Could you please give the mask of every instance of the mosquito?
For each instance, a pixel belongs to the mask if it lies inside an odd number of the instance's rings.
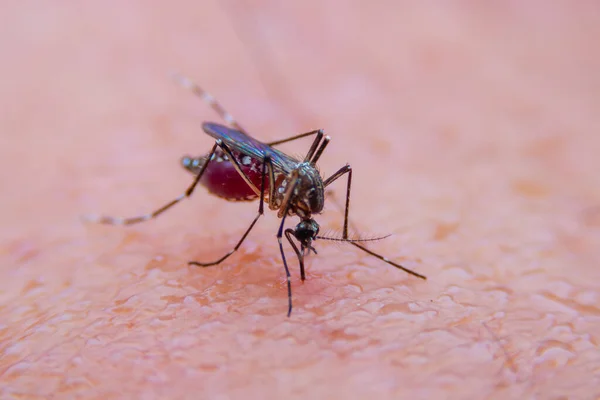
[[[291,278],[281,238],[285,236],[298,258],[301,280],[305,281],[304,257],[311,251],[316,254],[313,242],[319,239],[346,242],[383,261],[414,276],[422,279],[426,277],[370,250],[361,243],[383,238],[359,239],[350,238],[348,233],[352,170],[348,163],[324,180],[315,166],[331,139],[320,129],[307,132],[284,139],[266,143],[254,139],[217,101],[213,96],[185,76],[176,74],[172,77],[181,85],[205,101],[229,126],[208,122],[203,123],[202,128],[204,132],[215,139],[215,143],[209,153],[200,157],[184,156],[181,160],[182,166],[196,177],[183,193],[168,203],[148,214],[127,218],[104,216],[87,216],[88,221],[113,225],[129,225],[153,219],[183,200],[191,196],[198,184],[205,186],[209,193],[230,201],[251,201],[259,199],[257,214],[234,248],[217,260],[210,262],[189,261],[189,265],[207,267],[220,264],[237,251],[264,212],[265,201],[271,210],[276,211],[281,221],[276,235],[287,279],[288,305],[288,318],[292,311],[292,299]],[[322,212],[325,199],[325,189],[342,176],[347,176],[343,231],[341,239],[319,235],[319,225],[312,216]],[[300,159],[287,155],[273,146],[310,136],[315,137],[304,159]],[[285,229],[286,217],[299,216],[300,222],[293,228]]]

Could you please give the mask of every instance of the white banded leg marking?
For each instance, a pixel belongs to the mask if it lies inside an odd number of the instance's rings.
[[[105,216],[92,215],[84,216],[83,219],[89,222],[116,225],[128,225],[137,223],[147,221],[156,217],[191,195],[198,184],[209,163],[209,162],[204,163],[195,179],[185,192],[181,194],[166,204],[152,212],[139,216],[128,218]],[[218,139],[212,148],[208,158],[210,159],[214,154],[221,141]]]
[[[246,132],[230,113],[217,101],[215,97],[188,78],[178,73],[171,74],[175,81],[202,99],[226,122],[236,129],[246,134]]]

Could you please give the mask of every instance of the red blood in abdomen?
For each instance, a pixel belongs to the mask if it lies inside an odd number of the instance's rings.
[[[213,160],[207,167],[200,181],[201,184],[207,188],[210,193],[227,200],[236,201],[250,201],[259,197],[256,194],[235,169],[232,163],[228,161],[221,161]],[[239,161],[240,167],[259,190],[261,185],[262,164],[253,159],[250,165],[244,165]],[[268,175],[265,179],[265,192],[269,186]]]

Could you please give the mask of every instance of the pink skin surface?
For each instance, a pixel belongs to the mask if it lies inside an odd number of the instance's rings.
[[[589,399],[600,398],[600,157],[600,51],[600,6],[594,1],[412,2],[275,1],[59,2],[4,1],[0,15],[0,186],[0,398],[255,399]],[[266,143],[322,127],[333,139],[318,164],[326,177],[348,162],[354,167],[351,218],[359,234],[395,234],[369,247],[429,277],[419,281],[350,246],[315,243],[319,254],[308,259],[306,281],[302,284],[292,250],[285,246],[292,274],[294,312],[288,319],[286,281],[275,235],[279,220],[267,211],[238,252],[221,265],[208,268],[187,266],[188,260],[213,261],[232,249],[257,213],[257,203],[229,203],[202,190],[156,219],[129,227],[83,224],[79,217],[90,212],[131,217],[158,208],[184,192],[194,178],[177,164],[183,154],[205,155],[215,142],[201,131],[202,121],[222,122],[203,103],[167,78],[173,69],[191,77],[219,99],[252,136]],[[345,182],[331,184],[335,194],[318,220],[323,232],[339,233],[343,220],[335,205],[344,201]],[[311,140],[281,145],[287,154],[306,154]]]

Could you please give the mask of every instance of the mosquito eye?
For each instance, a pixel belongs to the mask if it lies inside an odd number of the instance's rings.
[[[309,242],[315,238],[319,231],[319,227],[317,223],[313,220],[306,220],[308,221],[303,221],[299,223],[296,227],[295,232],[295,236],[300,242],[305,243]]]
[[[296,235],[297,239],[298,239],[302,242],[304,242],[310,238],[311,238],[311,233],[308,229],[297,230]]]

